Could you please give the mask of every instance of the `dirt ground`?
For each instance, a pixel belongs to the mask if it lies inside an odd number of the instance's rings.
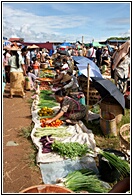
[[[9,85],[7,85],[5,89],[5,91],[3,95],[3,157],[3,182],[2,193],[18,193],[22,190],[31,186],[32,186],[44,183],[42,181],[41,173],[39,167],[36,166],[32,168],[29,162],[29,154],[32,153],[33,149],[31,146],[32,144],[27,139],[20,135],[21,128],[30,126],[31,122],[30,103],[27,101],[29,100],[31,96],[31,92],[30,91],[26,91],[26,97],[27,98],[23,99],[20,97],[15,97],[12,99],[8,98],[9,92]],[[11,141],[19,145],[13,146],[8,146],[9,142],[11,142]]]

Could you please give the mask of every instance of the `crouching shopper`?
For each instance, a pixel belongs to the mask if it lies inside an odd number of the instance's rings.
[[[63,86],[62,88],[66,90],[67,95],[70,95],[71,92],[78,92],[79,88],[79,85],[77,79],[72,73],[73,73],[72,69],[68,69],[67,72],[67,74],[63,76],[63,78],[61,82]]]
[[[55,98],[58,103],[60,103],[60,110],[56,116],[51,119],[46,121],[47,125],[48,124],[62,117],[62,116],[66,117],[66,122],[70,124],[76,124],[78,120],[83,120],[85,118],[87,110],[86,106],[83,105],[77,101],[67,96],[66,97],[66,92],[63,88],[62,90],[59,90],[55,92]]]

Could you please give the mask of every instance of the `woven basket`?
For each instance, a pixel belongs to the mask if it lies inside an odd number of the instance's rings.
[[[120,130],[119,134],[121,143],[120,142],[121,147],[127,149],[125,150],[130,150],[130,124],[128,123],[129,124],[124,124],[120,129]]]
[[[47,184],[43,184],[45,185],[38,185],[32,186],[21,191],[19,192],[22,193],[72,193],[72,191],[64,187],[57,185]]]
[[[46,63],[41,63],[40,67],[43,69],[44,69],[48,68],[48,64]]]

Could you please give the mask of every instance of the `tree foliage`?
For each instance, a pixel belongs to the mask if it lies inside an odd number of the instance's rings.
[[[129,35],[128,37],[111,37],[106,40],[130,40],[130,39]]]

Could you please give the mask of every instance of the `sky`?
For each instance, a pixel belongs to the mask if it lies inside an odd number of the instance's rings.
[[[130,36],[131,24],[130,2],[93,2],[67,2],[40,2],[34,1],[26,3],[27,2],[14,2],[2,2],[2,8],[3,16],[2,14],[3,30],[2,28],[3,35],[9,39],[11,37],[19,37],[24,38],[24,42],[47,42],[45,41],[54,42],[74,42],[78,41],[82,42],[82,37],[84,43],[88,43],[94,41],[104,41],[111,37],[125,37]]]

